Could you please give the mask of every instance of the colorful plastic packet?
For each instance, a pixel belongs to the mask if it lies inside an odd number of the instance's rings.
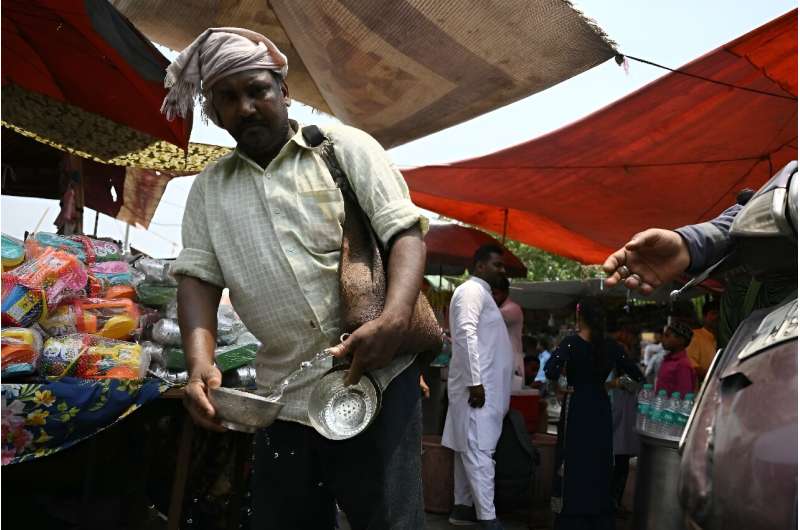
[[[126,298],[110,300],[90,298],[75,300],[60,306],[45,318],[40,321],[40,325],[52,336],[59,336],[81,332],[98,335],[113,339],[127,339],[138,329],[140,312],[136,303]]]
[[[6,234],[2,234],[2,242],[1,246],[2,256],[2,263],[3,271],[9,270],[21,264],[25,259],[25,248],[23,242]]]
[[[122,254],[118,246],[111,242],[95,239],[84,235],[64,236],[43,232],[36,232],[28,237],[25,243],[26,250],[29,257],[36,257],[40,255],[48,248],[52,248],[73,254],[86,264],[91,265],[97,262],[118,261],[122,259]]]
[[[33,329],[27,328],[12,327],[3,329],[0,333],[1,353],[2,359],[0,377],[4,378],[13,376],[30,375],[36,371],[43,344],[41,333]]]
[[[137,284],[136,289],[139,301],[143,305],[160,307],[166,305],[177,297],[177,286],[161,284],[147,280]]]
[[[67,299],[84,295],[88,277],[85,267],[75,256],[65,252],[47,248],[41,255],[8,272],[2,273],[2,324],[10,326],[28,327],[42,316],[46,316],[48,311],[54,310],[60,302]]]
[[[39,363],[40,370],[43,375],[60,378],[67,375],[85,379],[139,379],[144,377],[150,362],[149,356],[138,343],[113,340],[94,335],[82,334],[75,334],[62,337],[52,337],[45,342]]]

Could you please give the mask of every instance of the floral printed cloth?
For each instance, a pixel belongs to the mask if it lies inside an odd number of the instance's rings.
[[[71,446],[103,430],[124,418],[146,403],[158,397],[168,387],[153,379],[135,380],[110,379],[95,381],[66,377],[58,381],[40,384],[2,384],[2,430],[1,435],[2,465],[18,463],[55,453]]]

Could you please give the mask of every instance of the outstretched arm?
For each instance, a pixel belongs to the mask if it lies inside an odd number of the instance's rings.
[[[732,243],[729,229],[742,207],[738,204],[729,208],[716,218],[708,222],[686,226],[673,230],[651,228],[637,234],[624,246],[609,256],[603,264],[604,271],[609,275],[605,284],[612,287],[622,282],[628,289],[636,289],[647,295],[663,284],[673,281],[685,272],[695,274],[701,272],[720,259],[729,251]]]

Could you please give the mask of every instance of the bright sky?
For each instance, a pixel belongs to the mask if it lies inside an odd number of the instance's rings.
[[[542,92],[464,123],[390,150],[390,154],[398,166],[404,167],[446,163],[482,155],[529,140],[569,124],[609,104],[665,74],[663,70],[632,61],[628,75],[611,60],[595,68]],[[620,0],[575,0],[574,4],[602,27],[622,52],[671,67],[679,67],[795,8],[796,2],[788,0],[685,0],[624,2]],[[180,224],[186,198],[194,177],[175,178],[169,184],[148,231],[130,228],[130,243],[156,257],[174,257],[180,251]],[[54,232],[53,222],[58,214],[58,201],[2,196],[2,232],[19,237],[36,228]],[[233,140],[226,132],[212,125],[204,126],[197,115],[191,141],[233,146]],[[302,122],[323,124],[333,119],[296,102],[290,109],[290,116]],[[125,224],[101,214],[97,234],[123,240]],[[90,234],[94,228],[95,212],[86,208],[83,229]]]

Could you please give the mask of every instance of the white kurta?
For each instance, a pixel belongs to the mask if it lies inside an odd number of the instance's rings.
[[[452,357],[449,367],[448,386],[449,405],[441,444],[461,453],[471,448],[487,451],[494,451],[502,430],[502,421],[509,408],[511,385],[513,352],[506,325],[498,308],[492,297],[488,283],[476,277],[472,277],[454,291],[450,306],[450,325],[452,341]],[[468,386],[483,385],[486,398],[484,407],[474,408],[468,404]]]

